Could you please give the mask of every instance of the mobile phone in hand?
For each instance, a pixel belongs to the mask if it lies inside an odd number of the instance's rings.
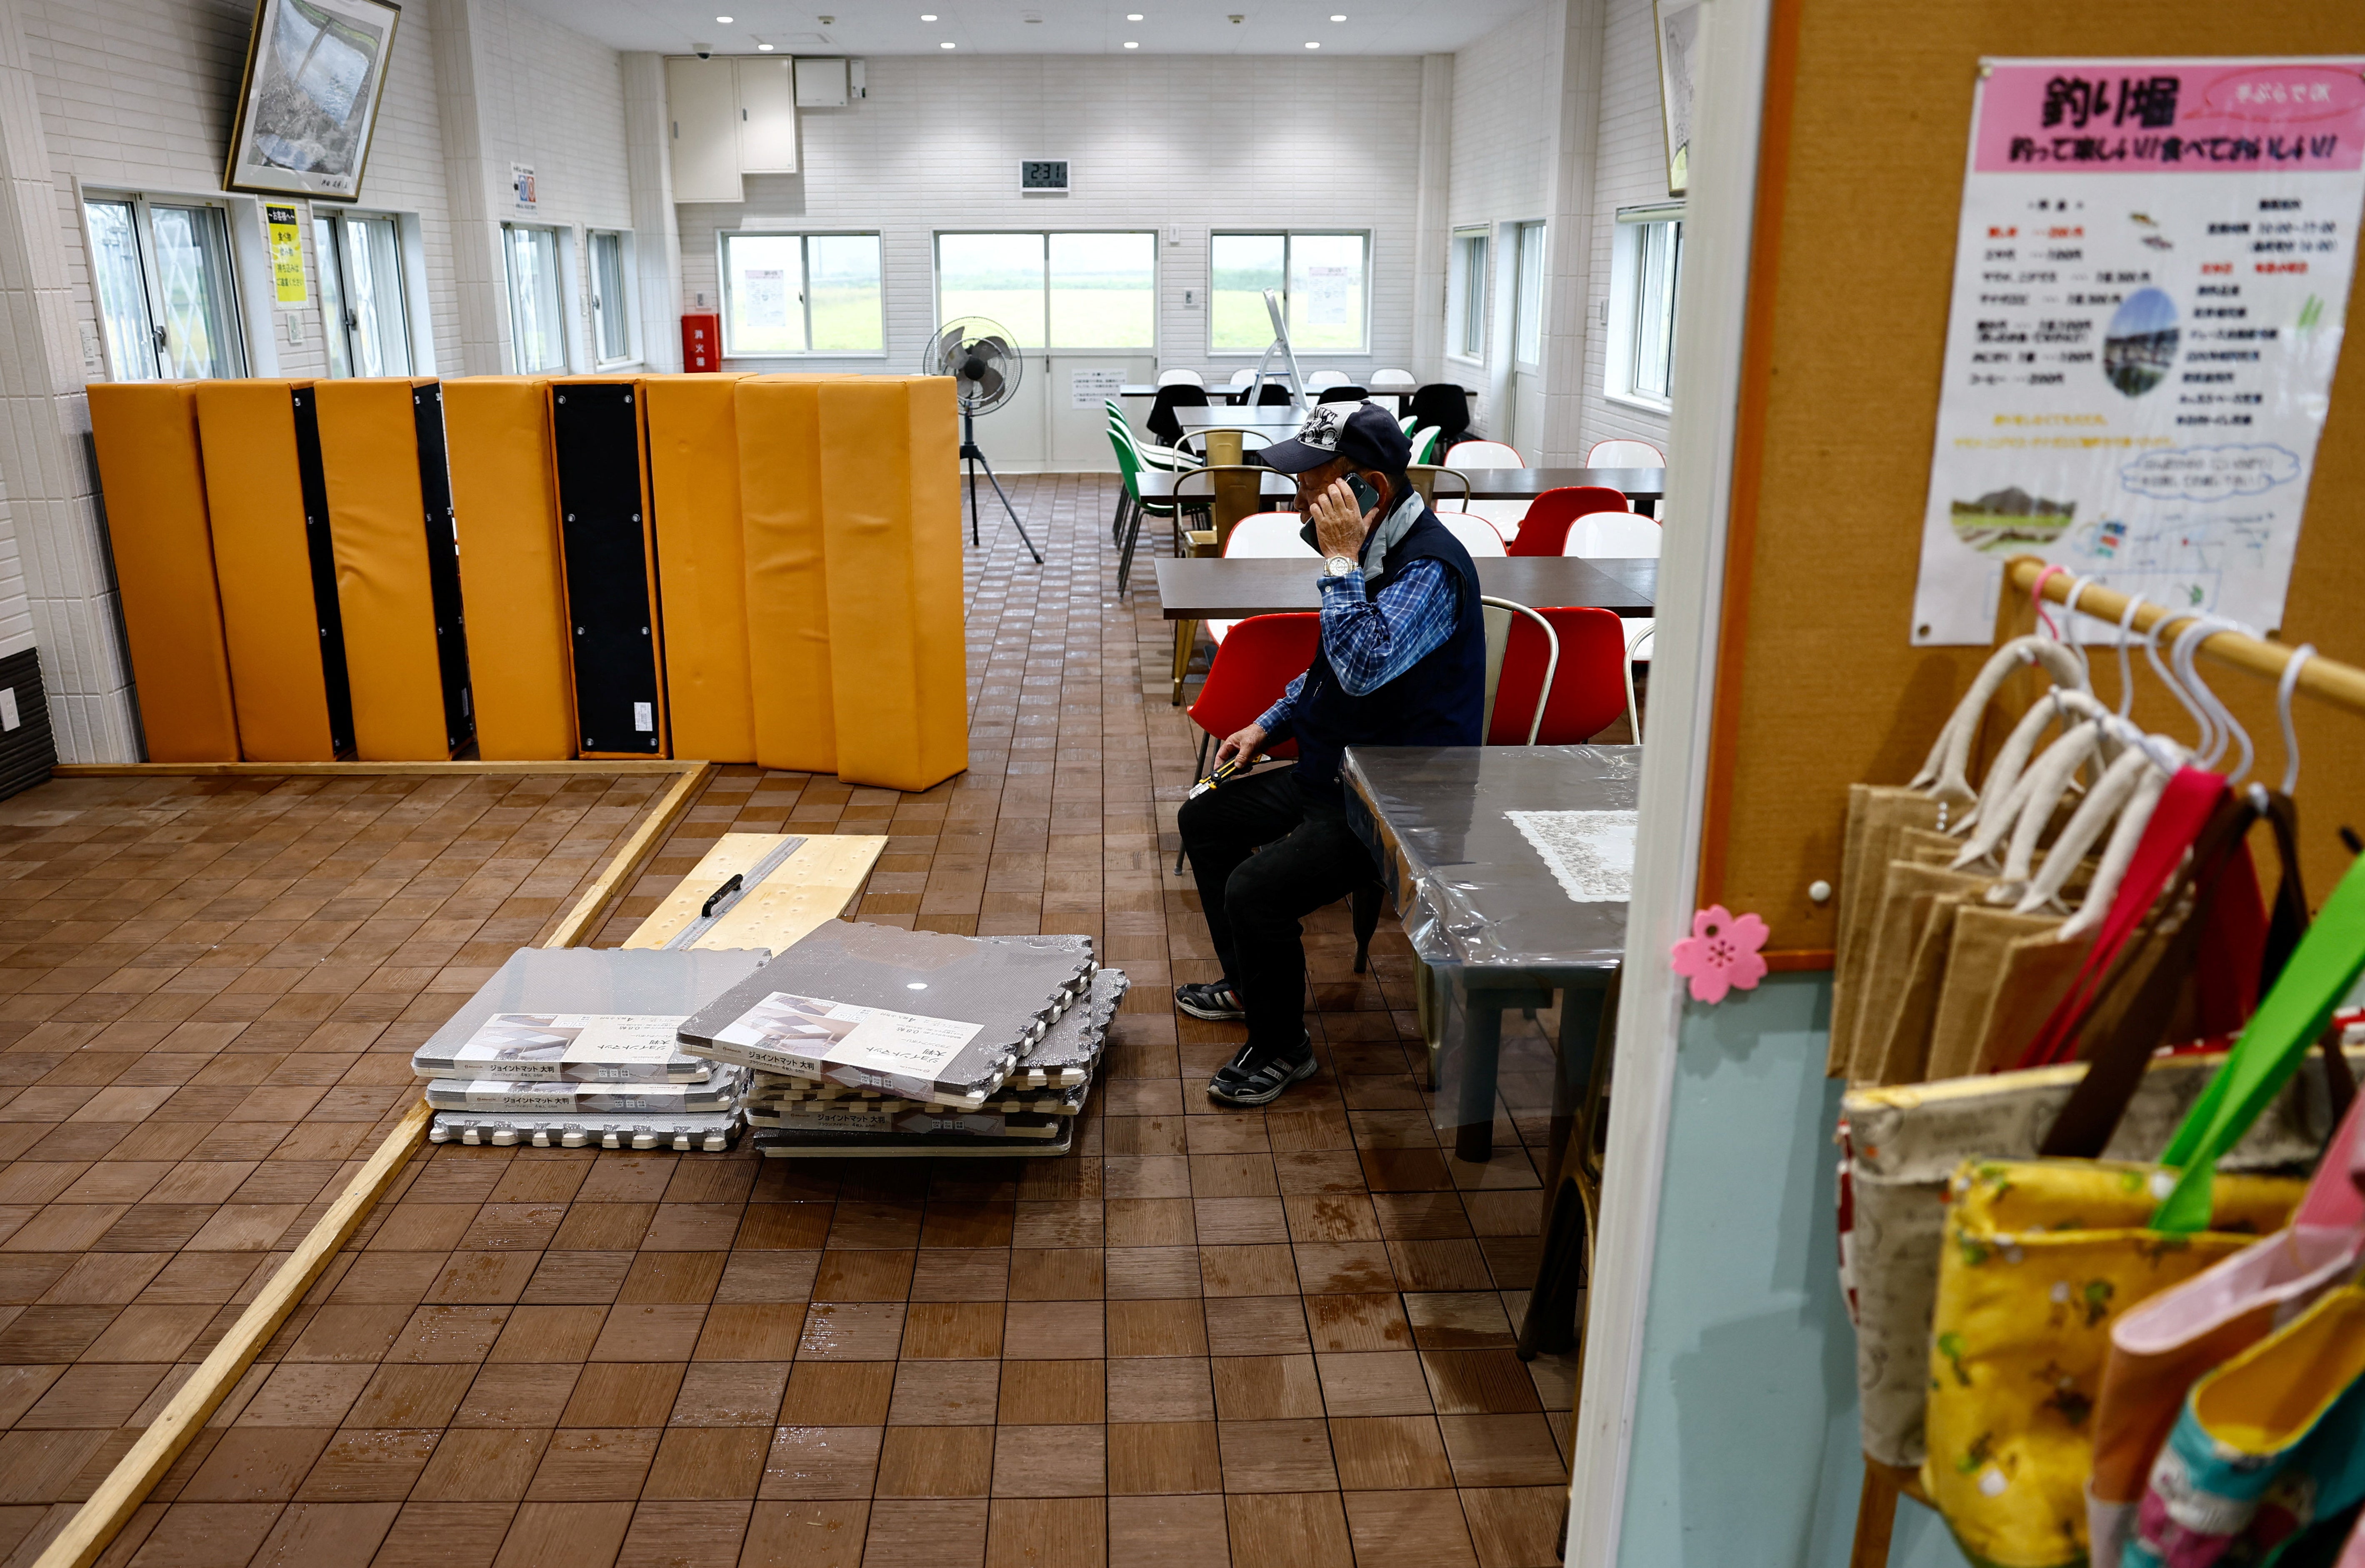
[[[1346,482],[1356,498],[1358,506],[1362,513],[1368,515],[1379,507],[1381,498],[1378,493],[1361,474],[1351,471],[1346,476]]]

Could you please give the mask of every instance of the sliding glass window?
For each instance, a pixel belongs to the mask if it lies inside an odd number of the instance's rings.
[[[143,196],[92,196],[84,205],[93,250],[92,271],[114,379],[233,377],[246,374],[225,211],[211,204],[153,200]]]
[[[410,375],[412,357],[398,221],[394,216],[315,210],[315,247],[324,317],[330,372],[332,376]]]
[[[564,372],[568,368],[560,279],[559,250],[555,230],[539,226],[504,225],[504,236],[513,370],[519,374]]]
[[[1288,231],[1262,233],[1216,232],[1211,236],[1211,352],[1260,353],[1273,339],[1262,295],[1269,288],[1282,291],[1292,344],[1298,353],[1362,353],[1368,348],[1368,234]]]
[[[794,234],[735,231],[721,235],[721,264],[723,282],[723,352],[726,357],[744,358],[801,354],[876,354],[884,351],[880,241],[878,234]]]
[[[937,235],[937,321],[974,315],[988,317],[1007,329],[1022,350],[1152,349],[1156,342],[1156,236],[1154,232],[1065,231],[1042,233],[941,233]]]

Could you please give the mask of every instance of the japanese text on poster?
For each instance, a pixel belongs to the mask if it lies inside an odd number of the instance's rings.
[[[308,298],[297,209],[291,205],[266,204],[264,210],[276,301],[280,308],[296,308],[304,305]]]
[[[2270,630],[2278,626],[2342,332],[2365,182],[2365,62],[2315,60],[1992,61],[1977,91],[1912,633],[1915,644],[1986,644],[1990,638],[2004,560],[2033,554],[2108,587],[2189,610],[2206,610]]]
[[[1094,408],[1121,395],[1124,384],[1124,367],[1109,368],[1079,368],[1071,371],[1071,407],[1078,409]]]

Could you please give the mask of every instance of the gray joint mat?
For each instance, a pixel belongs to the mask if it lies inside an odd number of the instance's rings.
[[[662,1063],[560,1062],[551,1048],[520,1042],[512,1052],[463,1050],[495,1014],[604,1014],[679,1019],[686,1017],[758,969],[768,956],[762,950],[696,951],[521,948],[413,1054],[413,1071],[431,1078],[522,1080],[542,1077],[563,1081],[703,1082],[710,1079],[711,1063],[678,1049]]]

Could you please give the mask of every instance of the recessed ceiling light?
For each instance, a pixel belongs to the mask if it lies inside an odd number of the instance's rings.
[[[922,14],[921,19],[925,22],[936,22],[938,18],[936,14]]]
[[[1341,23],[1348,19],[1344,14],[1332,14],[1328,19],[1334,23]]]
[[[773,51],[775,46],[768,43],[758,43],[757,47],[758,51],[765,52]]]
[[[729,25],[735,19],[730,16],[717,16],[714,20],[719,24]]]
[[[1307,41],[1305,46],[1307,50],[1318,50],[1321,46],[1319,42],[1316,41]]]
[[[1144,19],[1143,14],[1136,13],[1126,14],[1126,19],[1134,22],[1138,22]]]
[[[1139,47],[1138,41],[1126,41],[1122,47],[1127,50],[1135,50]]]
[[[952,41],[942,41],[939,47],[944,50],[953,50],[958,46]]]

